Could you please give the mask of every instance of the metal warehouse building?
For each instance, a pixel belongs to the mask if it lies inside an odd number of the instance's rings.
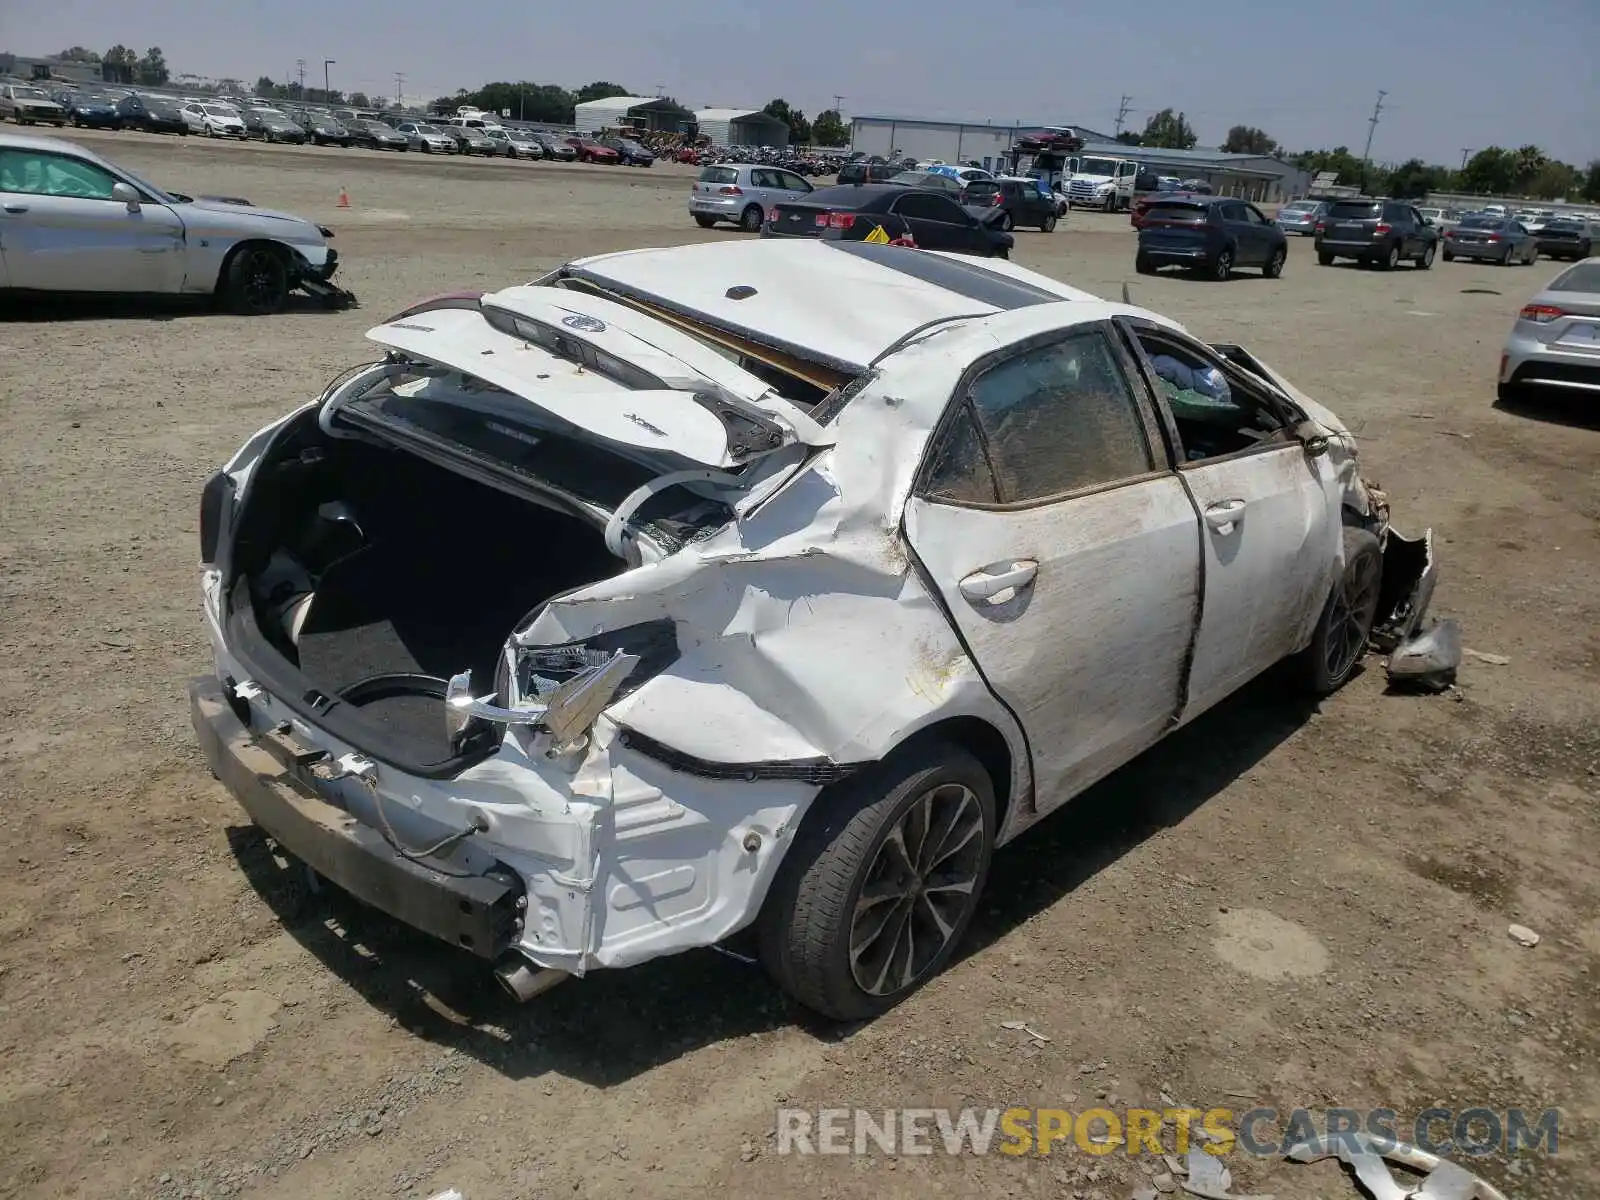
[[[977,161],[989,170],[1004,166],[1001,160],[1018,138],[1049,128],[1062,128],[1042,123],[955,122],[908,117],[874,115],[853,117],[851,123],[851,150],[871,155],[957,162]],[[1111,140],[1107,135],[1077,127],[1077,133],[1087,141]]]
[[[575,106],[574,128],[580,133],[594,134],[606,129],[614,129],[628,126],[644,131],[680,132],[693,121],[692,113],[676,104],[662,98],[621,96],[583,102]]]
[[[785,122],[762,111],[743,108],[707,108],[694,113],[700,135],[716,146],[758,146],[781,147],[789,144],[790,128]]]
[[[1038,134],[1041,130],[1067,128],[1059,125],[981,122],[955,122],[891,116],[859,116],[852,119],[851,149],[865,154],[953,162],[977,161],[987,169],[1004,169],[1006,153],[1019,138]],[[1113,136],[1079,127],[1072,127],[1085,143],[1080,155],[1116,157],[1134,160],[1160,174],[1204,179],[1220,194],[1238,195],[1255,201],[1274,202],[1305,194],[1311,177],[1292,164],[1269,156],[1228,153],[1212,149],[1174,150],[1130,146],[1116,142]]]

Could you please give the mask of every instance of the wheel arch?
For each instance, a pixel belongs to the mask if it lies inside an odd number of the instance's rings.
[[[213,288],[213,295],[222,295],[226,287],[228,273],[237,257],[244,251],[251,248],[268,248],[280,257],[289,273],[291,289],[301,275],[301,262],[297,253],[287,244],[268,238],[243,238],[229,249],[221,262]]]

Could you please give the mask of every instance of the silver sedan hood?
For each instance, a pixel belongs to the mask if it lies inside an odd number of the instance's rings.
[[[266,209],[214,200],[197,199],[178,206],[177,210],[190,230],[220,233],[225,232],[241,236],[259,234],[290,241],[307,242],[320,245],[325,241],[317,225],[298,216]]]

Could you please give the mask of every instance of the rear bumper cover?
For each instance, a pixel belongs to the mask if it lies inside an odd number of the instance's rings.
[[[522,884],[514,871],[497,867],[482,875],[461,875],[440,861],[435,868],[397,853],[380,834],[318,791],[308,773],[280,760],[252,735],[230,706],[218,678],[207,676],[192,680],[189,686],[191,718],[200,747],[212,770],[258,826],[286,850],[356,898],[414,928],[485,958],[497,958],[516,942],[519,905],[525,907]]]

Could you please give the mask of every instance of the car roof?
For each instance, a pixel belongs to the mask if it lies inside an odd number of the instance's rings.
[[[1024,305],[1069,301],[1082,308],[1074,319],[1091,322],[1125,310],[1170,324],[1166,319],[1118,305],[1007,261],[856,242],[800,238],[726,241],[620,252],[574,261],[565,270],[609,290],[741,333],[757,341],[854,375],[902,338],[931,321],[987,315]]]
[[[4,133],[0,133],[0,148],[57,152],[66,153],[98,163],[105,162],[95,152],[62,138]]]

